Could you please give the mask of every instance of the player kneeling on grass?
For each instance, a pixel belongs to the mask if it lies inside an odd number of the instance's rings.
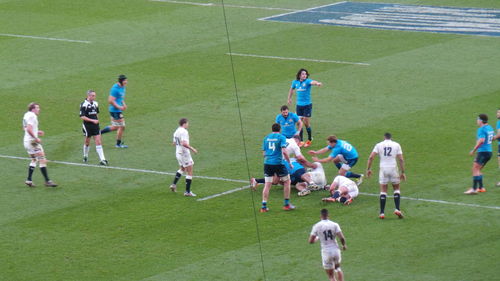
[[[331,196],[326,198],[323,198],[322,201],[329,202],[339,202],[345,204],[343,205],[348,205],[352,203],[353,199],[357,197],[359,193],[358,187],[355,182],[343,176],[338,175],[335,178],[330,186],[330,190]]]

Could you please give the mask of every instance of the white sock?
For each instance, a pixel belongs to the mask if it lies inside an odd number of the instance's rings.
[[[96,145],[96,150],[98,154],[101,161],[105,160],[105,158],[103,150],[102,145]]]
[[[89,152],[90,148],[88,145],[87,147],[84,143],[83,149],[83,153],[84,157],[88,157]]]

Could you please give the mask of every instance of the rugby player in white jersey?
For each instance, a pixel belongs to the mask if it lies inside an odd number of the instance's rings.
[[[348,205],[352,203],[353,199],[357,197],[359,193],[359,190],[357,185],[355,182],[344,176],[338,175],[334,179],[330,187],[330,192],[331,196],[322,199],[322,201],[329,202],[339,202],[345,204],[343,205]]]
[[[392,135],[389,133],[384,133],[384,141],[376,144],[368,159],[367,166],[367,172],[366,170],[367,177],[370,177],[372,173],[371,168],[372,163],[376,155],[379,155],[380,159],[379,184],[380,184],[380,208],[379,219],[385,219],[384,211],[386,202],[388,183],[392,184],[394,191],[394,195],[395,209],[394,214],[403,219],[403,215],[400,209],[400,180],[406,180],[403,153],[400,144],[392,140]],[[398,162],[399,164],[399,170],[398,167]]]
[[[44,151],[42,146],[40,137],[44,135],[44,132],[38,129],[38,116],[40,112],[40,107],[38,103],[31,102],[28,106],[28,111],[24,114],[23,119],[23,128],[25,132],[24,137],[24,146],[27,152],[31,156],[31,161],[29,165],[28,176],[25,182],[26,185],[30,187],[36,187],[32,180],[32,175],[38,162],[41,172],[45,179],[45,186],[50,187],[58,187],[55,183],[49,179],[46,165],[47,161],[45,157]]]
[[[341,254],[336,239],[338,237],[342,245],[342,250],[347,250],[346,240],[338,223],[329,220],[328,209],[321,209],[321,221],[314,225],[310,234],[309,243],[313,244],[318,240],[320,240],[323,266],[330,281],[344,281],[344,276],[341,267]],[[335,277],[335,273],[337,273],[337,280]]]
[[[183,173],[187,173],[186,178],[186,190],[183,196],[194,197],[197,195],[191,192],[191,187],[193,172],[193,168],[194,162],[191,156],[190,151],[197,153],[197,150],[189,144],[189,134],[187,129],[189,125],[188,119],[184,118],[179,120],[179,126],[176,130],[173,135],[173,143],[176,147],[176,158],[178,162],[180,167],[176,174],[173,182],[169,188],[174,192],[176,191],[176,185],[179,179],[182,177]]]

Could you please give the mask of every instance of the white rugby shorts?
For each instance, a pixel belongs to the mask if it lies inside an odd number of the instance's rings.
[[[322,250],[322,258],[323,268],[326,269],[335,269],[335,264],[340,264],[341,262],[341,254],[339,249],[338,248],[336,249],[332,249]]]
[[[176,157],[178,162],[181,167],[188,167],[194,165],[194,162],[189,151],[184,153],[176,153]]]
[[[400,179],[398,169],[395,167],[380,167],[379,176],[379,183],[382,184],[387,184],[389,183],[398,184],[400,183]]]
[[[31,140],[29,141],[24,141],[24,146],[28,154],[31,155],[37,154],[41,152],[44,152],[43,148],[41,144]]]

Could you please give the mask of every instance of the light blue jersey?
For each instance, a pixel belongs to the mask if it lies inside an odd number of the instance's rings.
[[[263,142],[262,149],[265,153],[264,164],[276,165],[280,164],[284,164],[284,161],[281,148],[286,148],[288,144],[285,137],[279,133],[271,133],[264,138]]]
[[[482,138],[484,139],[484,143],[478,148],[477,152],[492,152],[492,144],[494,136],[494,132],[493,128],[489,125],[485,125],[477,129],[477,136],[476,140],[478,140]]]
[[[282,114],[278,114],[276,117],[276,123],[280,124],[282,129],[281,133],[287,138],[292,138],[295,134],[297,131],[296,127],[296,123],[300,120],[297,114],[293,113],[294,112],[289,112],[287,117],[285,119]]]
[[[358,154],[356,149],[349,143],[346,141],[341,140],[337,140],[337,144],[333,147],[329,145],[329,146],[326,147],[331,150],[330,156],[334,158],[335,157],[340,154],[347,160],[348,159],[354,159],[358,158]]]
[[[292,81],[291,88],[296,90],[297,98],[297,105],[302,106],[312,104],[311,97],[311,93],[312,79],[307,79],[303,81],[296,80]]]
[[[113,85],[110,91],[110,96],[114,97],[115,99],[116,104],[120,106],[123,106],[123,102],[125,97],[125,93],[126,91],[125,87],[121,87],[119,84],[120,83],[117,83]],[[122,112],[121,110],[117,108],[110,104],[109,107],[109,112]]]
[[[497,123],[496,127],[497,133],[499,129],[500,131],[500,120],[498,120]],[[499,143],[500,146],[500,139],[497,139]]]
[[[291,168],[289,163],[285,161],[284,164],[288,171],[290,175],[294,174],[297,170],[305,168],[294,158],[291,158],[290,161],[292,164],[293,168]]]

